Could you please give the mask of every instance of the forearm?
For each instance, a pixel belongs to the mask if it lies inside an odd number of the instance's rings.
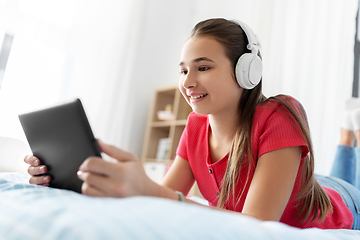
[[[154,194],[158,197],[171,199],[176,201],[180,201],[179,194],[174,190],[168,187],[161,185],[157,184],[156,189],[156,194]],[[197,204],[201,205],[203,205],[196,202],[186,198],[186,197],[183,198],[184,202]]]
[[[180,201],[180,199],[178,193],[176,193],[176,191],[168,187],[162,185],[158,185],[157,188],[156,192],[156,196],[159,197],[171,199],[176,201]],[[184,195],[184,202],[192,204],[196,204],[201,206],[211,208],[216,210],[220,210],[224,211],[233,212],[222,208],[205,205],[202,204],[187,198]]]

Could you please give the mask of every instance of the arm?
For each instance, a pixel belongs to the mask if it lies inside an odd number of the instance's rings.
[[[163,181],[163,185],[159,185],[148,178],[141,163],[132,153],[126,152],[113,146],[104,143],[99,140],[99,144],[103,152],[116,159],[118,162],[108,162],[98,157],[91,157],[86,159],[79,169],[78,175],[84,182],[82,186],[82,193],[86,195],[108,197],[125,197],[139,195],[154,196],[178,200],[180,196],[174,191],[180,191],[185,194],[190,190],[194,182],[194,178],[191,171],[189,162],[179,157],[176,157],[174,164]],[[190,200],[185,199],[186,202],[194,202]]]
[[[259,158],[251,184],[245,201],[242,213],[248,215],[252,216],[261,220],[279,221],[290,198],[294,186],[301,159],[301,155],[302,147],[292,147],[288,148],[284,148],[266,153]]]
[[[190,168],[189,162],[177,156],[172,167],[165,177],[161,185],[155,183],[147,177],[141,164],[133,154],[121,150],[115,147],[99,142],[103,152],[117,159],[117,163],[111,162],[107,162],[100,158],[94,157],[88,158],[80,167],[79,176],[84,182],[82,189],[83,194],[92,196],[127,197],[125,196],[143,195],[154,196],[178,200],[178,196],[174,191],[180,191],[184,194],[188,193],[195,180]],[[252,216],[261,220],[268,220],[279,221],[290,197],[295,181],[300,162],[301,154],[301,147],[293,147],[276,150],[262,155],[259,159],[249,191],[242,212],[243,214]],[[37,158],[28,155],[24,161],[30,164],[29,171],[31,175],[42,173],[45,169],[41,171],[38,165]],[[34,176],[32,178],[36,184],[44,184],[42,178]],[[195,203],[191,200],[185,199],[186,202]],[[215,208],[221,210],[226,210],[224,209]]]
[[[141,164],[133,154],[121,150],[113,146],[99,142],[102,151],[112,157],[118,160],[118,162],[109,162],[97,157],[88,158],[80,167],[78,175],[84,182],[82,186],[82,193],[86,195],[106,197],[125,197],[138,195],[162,197],[177,200],[179,199],[175,191],[180,191],[186,194],[192,186],[194,179],[188,161],[181,158],[177,157],[171,170],[164,179],[161,186],[148,178]],[[301,158],[301,147],[293,147],[276,150],[265,154],[260,157],[255,172],[243,209],[243,214],[251,216],[261,220],[268,220],[279,221],[290,197],[293,188]],[[185,198],[185,202],[196,203],[186,198]],[[210,208],[221,210],[226,210],[213,207]]]
[[[195,181],[190,165],[188,161],[178,156],[176,156],[176,157],[173,164],[168,172],[165,176],[161,184],[161,185],[174,190],[182,192],[185,195],[187,195],[193,185]]]

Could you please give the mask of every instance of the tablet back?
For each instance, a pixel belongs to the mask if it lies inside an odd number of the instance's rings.
[[[50,187],[72,190],[77,192],[81,192],[82,181],[77,176],[77,171],[84,160],[90,156],[101,156],[100,148],[91,130],[91,128],[80,100],[76,100],[59,105],[28,113],[19,115],[20,121],[34,156],[38,157],[42,164],[47,165],[48,173],[51,177]]]

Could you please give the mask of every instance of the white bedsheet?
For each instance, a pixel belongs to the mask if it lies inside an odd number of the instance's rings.
[[[100,198],[89,197],[69,191],[31,185],[27,184],[27,177],[16,173],[0,173],[0,239],[47,239],[103,239],[225,239],[300,239],[312,240],[326,239],[341,240],[345,239],[352,240],[360,240],[360,231],[343,230],[297,229],[278,222],[262,222],[249,217],[233,213],[218,211],[204,207],[165,199],[150,197],[135,197],[122,199]]]

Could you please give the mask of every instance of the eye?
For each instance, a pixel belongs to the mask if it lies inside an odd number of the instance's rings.
[[[210,69],[210,67],[202,66],[200,66],[199,69],[199,71],[206,71]]]
[[[186,75],[188,72],[187,70],[183,69],[181,69],[180,72],[180,74]]]

